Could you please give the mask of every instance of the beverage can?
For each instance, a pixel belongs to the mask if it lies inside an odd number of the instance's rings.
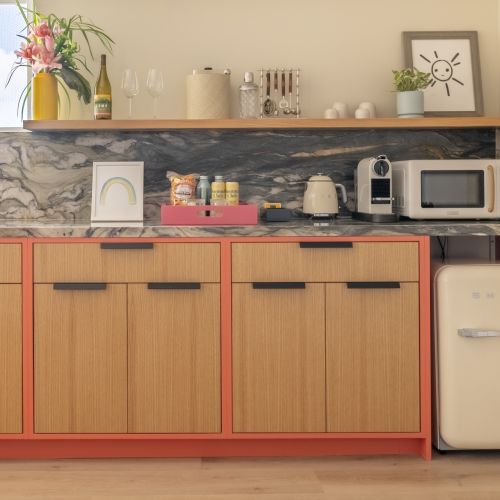
[[[225,190],[226,188],[225,198],[229,205],[238,205],[239,203],[239,183],[237,182],[226,182]]]
[[[224,200],[226,197],[226,186],[224,180],[222,176],[215,176],[215,180],[212,182],[211,187],[211,198],[214,200]]]

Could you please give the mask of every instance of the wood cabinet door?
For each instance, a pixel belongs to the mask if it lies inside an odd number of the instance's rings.
[[[127,432],[127,312],[126,285],[107,285],[105,289],[88,289],[88,284],[63,284],[63,289],[53,289],[57,285],[39,284],[34,287],[35,424],[35,433],[118,433]],[[100,284],[89,284],[95,287]]]
[[[11,284],[0,284],[0,433],[22,433],[22,330],[21,285]]]
[[[181,288],[190,286],[182,283],[170,284],[129,284],[128,301],[129,338],[128,346],[129,372],[128,431],[135,433],[215,433],[221,431],[220,329],[220,285],[203,283],[197,288]]]
[[[305,288],[290,289],[282,288],[280,283],[276,284],[277,288],[255,288],[261,284],[239,283],[233,285],[233,432],[325,432],[325,314],[324,310],[325,294],[324,284],[305,284]]]
[[[348,283],[326,284],[327,431],[332,432],[418,432],[420,428],[419,378],[419,306],[418,283],[401,283],[399,288],[348,288]]]

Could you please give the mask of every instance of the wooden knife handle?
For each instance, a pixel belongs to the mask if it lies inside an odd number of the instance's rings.
[[[289,87],[289,94],[292,94],[293,84],[293,73],[291,70],[289,73],[289,81],[288,79]]]
[[[285,95],[286,86],[285,79],[285,74],[286,73],[282,72],[281,77],[281,84],[282,96],[284,99]]]

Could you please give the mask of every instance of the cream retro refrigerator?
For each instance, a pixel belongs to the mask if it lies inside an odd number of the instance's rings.
[[[434,283],[434,445],[440,450],[461,449],[500,449],[500,265],[488,264],[463,265],[444,265],[435,272]]]

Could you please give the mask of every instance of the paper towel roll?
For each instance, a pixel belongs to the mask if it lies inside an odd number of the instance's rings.
[[[230,118],[230,75],[211,71],[204,71],[200,72],[195,70],[192,74],[187,76],[187,119],[223,119]]]

